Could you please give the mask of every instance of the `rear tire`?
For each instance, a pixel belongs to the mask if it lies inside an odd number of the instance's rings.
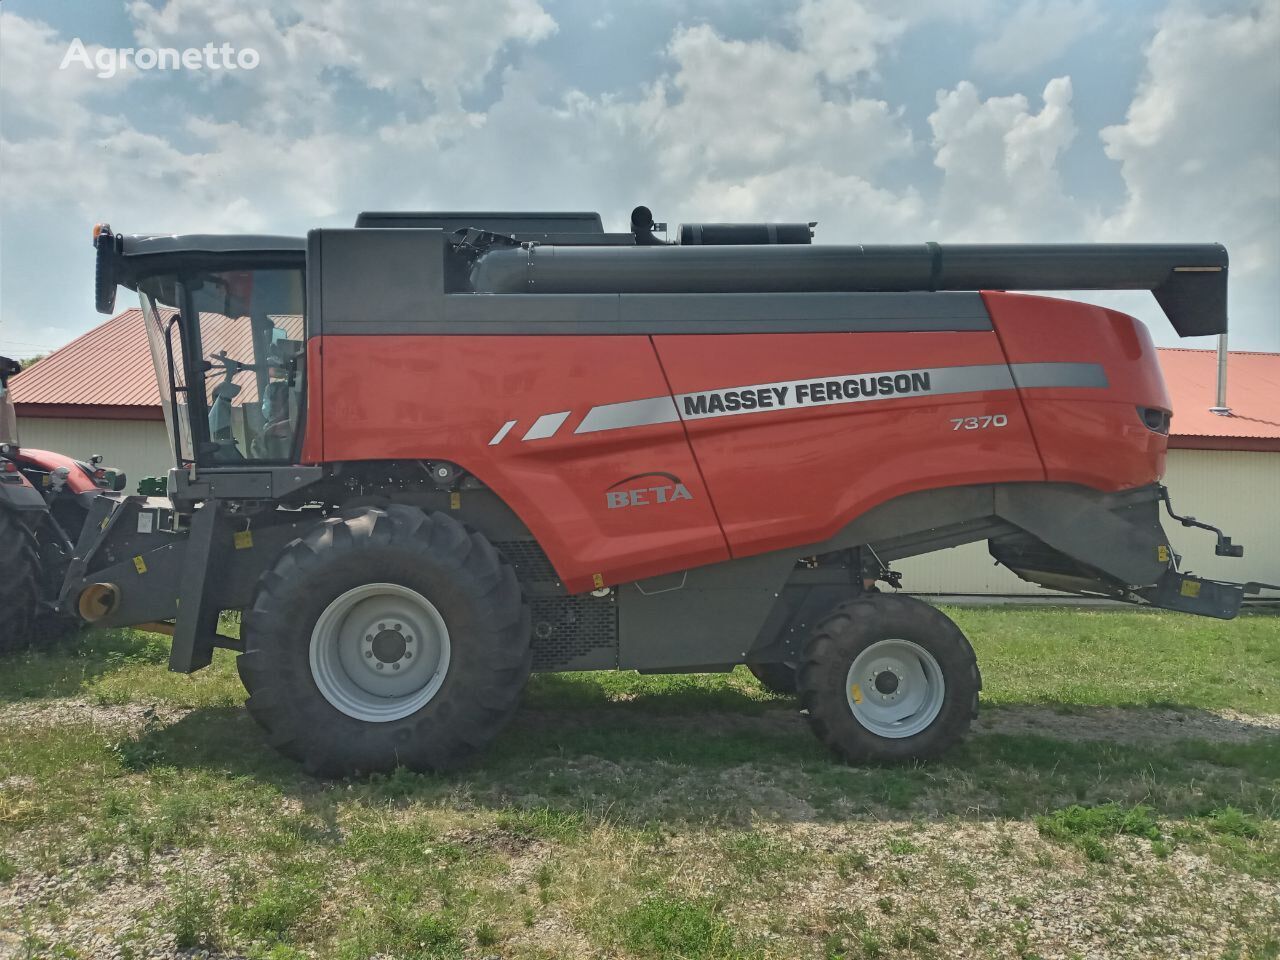
[[[0,509],[0,625],[0,656],[25,650],[35,639],[35,629],[41,617],[39,585],[39,558],[34,533],[9,509]]]
[[[246,651],[237,659],[240,676],[250,695],[247,706],[275,747],[317,776],[361,775],[402,766],[428,772],[455,766],[488,745],[514,712],[531,668],[530,617],[514,572],[482,534],[470,532],[450,516],[401,505],[355,509],[321,523],[304,538],[292,542],[261,580],[242,625]]]
[[[788,696],[796,694],[797,690],[797,671],[795,665],[788,663],[759,663],[747,665],[749,670],[766,690],[777,695]]]
[[[911,597],[879,595],[861,597],[841,604],[814,628],[798,676],[799,693],[813,731],[823,743],[848,762],[897,761],[935,758],[962,738],[977,714],[981,679],[972,647],[958,627],[938,609]]]

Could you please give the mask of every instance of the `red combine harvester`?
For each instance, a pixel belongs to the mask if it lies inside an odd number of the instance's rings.
[[[530,670],[722,671],[745,663],[772,685],[795,688],[819,738],[848,760],[931,757],[964,735],[977,708],[980,678],[972,648],[954,623],[921,600],[876,591],[876,581],[899,585],[893,561],[978,540],[1019,576],[1056,589],[1230,619],[1250,586],[1186,574],[1160,522],[1170,405],[1147,330],[1134,318],[1098,307],[1008,292],[1017,289],[1150,289],[1182,336],[1226,330],[1227,253],[1220,245],[1004,246],[813,246],[811,224],[701,224],[681,227],[678,245],[657,239],[649,210],[637,208],[630,233],[605,233],[596,213],[363,213],[353,229],[316,229],[307,236],[122,236],[96,230],[98,310],[111,312],[118,284],[139,292],[177,456],[165,498],[101,494],[94,502],[60,592],[62,607],[100,625],[150,624],[173,635],[171,669],[189,672],[209,664],[215,646],[235,648],[251,711],[275,746],[321,775],[449,766],[483,747],[511,715]],[[241,638],[218,635],[219,614],[244,611]],[[1222,556],[1241,550],[1212,527]]]

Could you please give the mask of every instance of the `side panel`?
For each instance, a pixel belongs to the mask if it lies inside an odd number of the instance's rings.
[[[728,559],[728,550],[680,423],[673,418],[623,429],[574,433],[592,406],[669,395],[666,382],[649,337],[354,335],[318,338],[323,357],[323,454],[325,461],[440,459],[456,462],[485,482],[526,522],[571,592]]]
[[[1147,428],[1137,413],[1138,406],[1172,410],[1153,344],[1144,324],[1125,314],[1090,305],[1044,297],[990,292],[983,294],[1011,365],[1051,362],[1096,364],[1105,372],[1106,387],[1038,386],[1021,390],[1049,480],[1079,484],[1109,492],[1158,482],[1164,473],[1167,437]]]
[[[959,332],[711,336],[658,336],[654,339],[734,557],[825,540],[865,511],[894,497],[915,491],[968,484],[1044,480],[1044,473],[1000,345],[993,332]],[[717,391],[725,401],[735,389],[786,382],[786,409],[755,409],[701,417],[680,395]],[[902,396],[868,383],[877,394],[846,402],[830,402],[855,375],[925,370],[931,377]]]

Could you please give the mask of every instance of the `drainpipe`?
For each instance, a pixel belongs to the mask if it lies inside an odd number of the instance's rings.
[[[1224,332],[1218,336],[1217,377],[1216,405],[1210,408],[1210,412],[1220,416],[1233,416],[1232,412],[1227,403],[1228,335]]]

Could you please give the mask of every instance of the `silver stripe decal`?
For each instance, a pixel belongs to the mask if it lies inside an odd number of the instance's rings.
[[[680,418],[676,404],[671,396],[655,397],[596,406],[589,411],[574,432],[578,434],[648,425],[678,422]]]
[[[522,438],[523,441],[538,440],[553,437],[572,411],[564,411],[559,413],[544,414],[538,418]]]
[[[501,427],[489,442],[489,446],[499,444],[516,424],[517,420],[509,420]]]
[[[1022,363],[1009,365],[1018,388],[1074,387],[1093,388],[1105,388],[1109,385],[1104,369],[1101,365],[1090,363],[1049,362],[1045,363]]]
[[[1105,388],[1109,385],[1103,366],[1094,363],[1046,362],[1036,363],[975,365],[857,373],[723,388],[593,406],[573,432],[579,434],[736,415],[922,396],[941,396],[1000,390],[1062,387]],[[541,415],[521,439],[536,440],[554,436],[572,411]],[[490,446],[501,442],[517,421],[507,421],[490,442]]]

